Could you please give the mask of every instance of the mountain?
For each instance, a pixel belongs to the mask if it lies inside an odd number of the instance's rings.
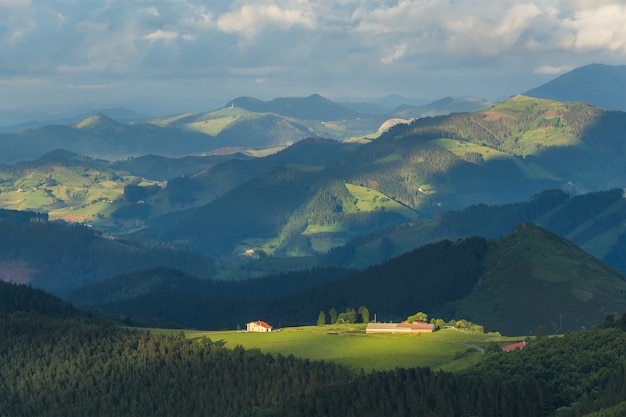
[[[484,261],[484,271],[471,294],[447,307],[450,314],[483,324],[490,329],[497,329],[507,334],[534,334],[538,326],[543,326],[553,334],[590,327],[599,322],[608,314],[619,314],[626,310],[626,277],[559,236],[529,223],[518,225],[510,234],[494,242]]]
[[[390,95],[374,100],[373,104],[386,107],[389,111],[397,107],[402,105],[419,106],[427,105],[429,102],[429,100],[416,98],[411,98],[397,94],[390,94]]]
[[[418,106],[405,104],[395,107],[391,112],[391,116],[399,118],[410,119],[422,117],[442,115],[453,113],[470,112],[474,112],[482,110],[491,106],[493,104],[483,99],[469,98],[458,98],[446,97],[428,104]]]
[[[547,83],[528,91],[522,94],[527,96],[561,101],[584,102],[602,108],[626,111],[626,99],[623,94],[626,89],[626,65],[615,66],[600,64],[593,64],[581,67],[566,73]]]
[[[317,94],[314,94],[307,97],[294,97],[276,98],[270,101],[263,101],[249,97],[239,97],[228,103],[226,107],[231,106],[239,107],[255,113],[273,113],[294,118],[308,120],[326,120],[331,121],[345,119],[354,119],[360,116],[359,113],[347,109],[341,105],[333,102]]]

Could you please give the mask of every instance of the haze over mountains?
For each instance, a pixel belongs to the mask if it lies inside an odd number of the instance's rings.
[[[0,276],[10,278],[17,270],[26,281],[60,294],[141,269],[168,266],[206,278],[248,278],[289,271],[323,267],[362,268],[375,266],[426,244],[475,236],[492,239],[508,234],[518,225],[530,221],[575,242],[593,255],[625,273],[626,234],[622,224],[626,217],[622,191],[626,178],[626,113],[607,108],[619,106],[619,98],[593,106],[584,102],[592,80],[605,84],[607,70],[619,77],[610,81],[619,85],[620,67],[593,66],[571,71],[566,86],[558,79],[532,91],[555,95],[564,90],[579,91],[575,102],[519,95],[496,104],[473,98],[446,98],[429,104],[407,103],[378,114],[375,110],[390,104],[373,103],[366,112],[363,103],[337,104],[319,95],[263,101],[248,97],[235,98],[213,112],[183,114],[125,122],[99,112],[69,125],[51,125],[1,134],[0,207],[15,210],[31,210],[48,213],[49,219],[87,225],[105,236],[54,226],[32,225],[38,248],[69,236],[69,248],[81,248],[81,266],[66,264],[72,272],[64,283],[49,266],[49,259],[30,253],[28,239],[17,245],[14,237],[0,261]],[[513,316],[527,295],[512,302],[513,293],[485,296],[494,303],[491,314],[475,310],[474,305],[491,305],[486,301],[472,301],[467,292],[445,305],[431,306],[449,314],[460,312],[474,321],[477,317],[494,329],[508,324],[508,331],[521,331],[524,325]],[[562,285],[575,296],[567,302],[597,320],[599,304],[576,305],[603,297],[609,291],[621,292],[622,276],[613,270],[610,283],[581,287],[578,281],[552,285],[551,277],[509,284],[548,287],[555,298]],[[566,249],[566,255],[552,254],[549,263],[574,263],[585,276],[603,268]],[[136,247],[139,261],[118,269],[95,268],[107,258]],[[551,235],[536,232],[531,246],[542,247]],[[552,313],[536,318],[532,325],[545,325],[556,316]],[[618,301],[605,302],[605,308],[622,309]],[[591,324],[571,317],[571,327]],[[495,313],[504,305],[519,306],[510,311]],[[140,276],[151,289],[149,273]],[[13,236],[22,236],[19,228],[13,228]],[[125,314],[152,314],[127,310]],[[138,297],[156,296],[139,291]],[[521,262],[519,253],[510,263]],[[159,256],[169,261],[161,266]],[[418,285],[428,278],[420,275]],[[123,236],[124,241],[108,245]]]

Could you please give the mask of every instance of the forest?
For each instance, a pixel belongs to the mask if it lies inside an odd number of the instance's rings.
[[[162,416],[404,416],[411,415],[452,417],[477,415],[524,417],[545,416],[572,417],[602,411],[593,415],[614,416],[623,409],[626,393],[626,316],[610,317],[591,330],[569,333],[561,337],[530,338],[525,349],[505,353],[497,346],[487,346],[482,362],[467,371],[452,373],[420,368],[366,373],[325,362],[317,362],[286,356],[265,354],[256,350],[228,349],[207,338],[188,340],[181,333],[167,336],[126,329],[67,310],[44,316],[55,297],[37,294],[41,304],[16,302],[0,314],[0,416],[135,416],[139,415]],[[0,294],[36,291],[29,287],[8,284],[0,286]]]

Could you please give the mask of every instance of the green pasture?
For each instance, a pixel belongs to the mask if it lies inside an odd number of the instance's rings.
[[[392,153],[387,156],[379,159],[375,161],[375,164],[384,164],[402,161],[403,157],[399,154],[395,153]]]
[[[474,334],[452,329],[444,329],[431,334],[404,335],[394,334],[365,334],[365,325],[330,325],[286,328],[270,333],[256,333],[241,331],[207,331],[185,330],[185,337],[194,340],[207,336],[215,343],[231,349],[238,345],[248,350],[257,348],[262,352],[293,356],[313,360],[332,361],[357,370],[362,369],[366,371],[387,370],[403,367],[427,367],[451,371],[463,370],[481,360],[482,354],[472,346],[486,347],[490,342],[505,344],[509,341],[518,339],[502,337],[498,334]],[[153,333],[177,333],[181,330],[151,329]]]
[[[476,144],[471,142],[441,138],[439,139],[431,140],[429,142],[438,146],[442,147],[460,157],[462,157],[469,153],[477,153],[481,155],[485,161],[496,159],[510,158],[508,155],[495,149],[489,147]]]
[[[165,127],[175,123],[185,118],[194,116],[194,113],[183,113],[172,116],[156,118],[149,121],[148,123],[162,127]]]
[[[234,115],[232,116],[228,116],[194,122],[185,125],[185,130],[198,132],[213,136],[217,136],[220,132],[230,124],[235,122],[239,117]]]
[[[355,138],[361,138],[366,136],[371,137],[378,137],[378,129],[384,121],[380,118],[373,117],[371,118],[360,118],[329,121],[314,122],[311,126],[320,136],[338,137],[342,139]]]
[[[569,128],[563,127],[545,127],[545,128],[529,130],[522,133],[516,145],[519,149],[518,153],[526,155],[539,154],[544,148],[563,146],[584,146],[583,142],[571,132]]]
[[[370,188],[362,186],[346,183],[345,185],[348,190],[357,200],[357,209],[364,212],[385,210],[388,211],[395,211],[399,212],[404,216],[410,219],[417,219],[418,216],[416,212],[409,208],[383,194]]]
[[[325,166],[321,165],[317,165],[297,164],[285,164],[286,167],[298,170],[302,172],[320,172],[325,170]]]
[[[113,226],[113,221],[110,217],[111,212],[121,206],[119,201],[123,194],[125,185],[135,183],[145,186],[157,184],[164,187],[163,183],[152,181],[139,181],[139,178],[121,173],[117,174],[81,167],[73,167],[55,166],[44,169],[34,169],[29,172],[19,174],[5,173],[0,184],[0,207],[19,210],[29,210],[47,212],[51,219],[63,219],[70,222],[90,223],[105,228]]]

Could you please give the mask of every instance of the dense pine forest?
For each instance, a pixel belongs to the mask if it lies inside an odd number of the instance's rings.
[[[418,416],[507,416],[522,417],[545,416],[618,416],[626,398],[626,316],[610,317],[592,330],[530,340],[524,349],[505,353],[497,346],[487,346],[482,362],[467,371],[452,373],[422,368],[366,373],[332,364],[268,354],[239,347],[228,349],[206,338],[188,341],[182,334],[167,336],[129,330],[78,315],[71,307],[58,309],[61,301],[29,287],[3,283],[0,289],[3,298],[17,301],[4,305],[0,319],[0,416],[175,416]]]

